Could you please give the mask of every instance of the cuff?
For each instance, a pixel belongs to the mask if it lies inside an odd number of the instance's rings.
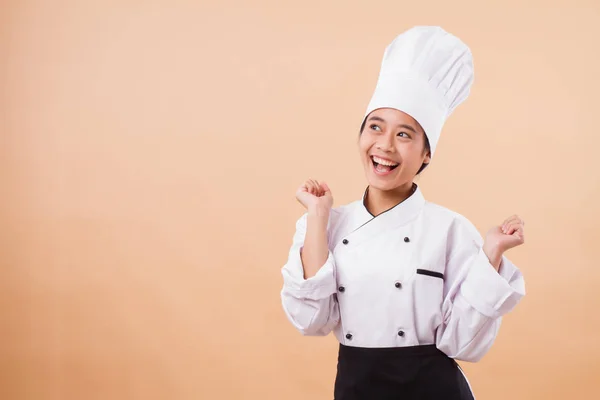
[[[481,313],[491,318],[498,318],[512,310],[525,293],[523,279],[518,269],[507,259],[503,256],[499,271],[495,270],[483,250],[481,249],[476,256],[471,265],[468,273],[462,284],[460,293],[471,306]]]
[[[334,259],[330,250],[327,260],[323,266],[319,269],[315,275],[307,279],[304,278],[304,271],[300,254],[300,250],[296,250],[289,258],[287,264],[283,267],[282,272],[284,283],[284,290],[293,296],[298,298],[316,300],[324,299],[336,292],[336,282],[334,272]]]

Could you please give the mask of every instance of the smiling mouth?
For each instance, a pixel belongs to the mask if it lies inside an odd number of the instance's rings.
[[[390,172],[399,166],[399,163],[395,163],[390,161],[384,160],[376,156],[370,156],[371,160],[373,164],[375,171],[379,172],[380,173],[388,173]]]

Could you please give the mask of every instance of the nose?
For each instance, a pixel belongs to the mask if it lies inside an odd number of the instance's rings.
[[[394,148],[393,145],[393,136],[388,134],[389,135],[382,135],[379,139],[376,145],[377,149],[387,152],[392,152]]]

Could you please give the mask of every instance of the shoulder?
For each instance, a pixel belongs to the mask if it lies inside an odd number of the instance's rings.
[[[457,242],[466,240],[473,241],[477,243],[481,242],[482,238],[480,233],[474,224],[465,216],[453,210],[432,202],[426,201],[423,210],[423,217],[425,218],[435,226],[443,225],[447,228],[447,232],[450,240],[454,239]]]
[[[342,216],[355,212],[358,208],[362,206],[362,200],[355,200],[348,203],[343,204],[332,208],[332,212],[331,215],[334,216],[334,215],[339,217]]]
[[[360,207],[362,200],[357,200],[345,204],[334,207],[331,210],[329,220],[329,227],[335,226],[339,223],[345,218],[351,214],[356,211],[357,207]],[[309,213],[305,212],[297,219],[296,224],[297,228],[301,228],[305,226]]]
[[[345,221],[352,215],[358,211],[362,205],[362,200],[356,200],[351,202],[340,205],[332,208],[329,220],[329,228],[334,229]]]

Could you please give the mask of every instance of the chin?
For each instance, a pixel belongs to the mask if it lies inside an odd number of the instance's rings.
[[[396,189],[402,185],[403,183],[392,180],[385,181],[378,177],[368,176],[367,182],[370,187],[377,190],[384,191],[390,191]]]
[[[389,183],[383,183],[375,181],[370,181],[369,183],[369,187],[384,192],[388,191],[392,191],[396,189],[401,186],[401,184]]]

